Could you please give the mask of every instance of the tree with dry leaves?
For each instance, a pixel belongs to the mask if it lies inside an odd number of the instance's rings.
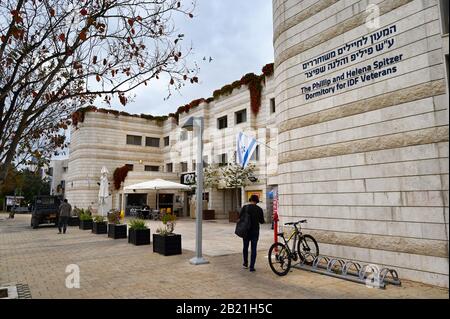
[[[154,80],[166,81],[169,92],[180,89],[185,83],[198,83],[196,67],[192,68],[187,65],[187,57],[192,49],[182,47],[183,34],[175,29],[174,18],[179,15],[188,19],[193,18],[194,2],[190,2],[186,5],[178,0],[0,0],[0,184],[5,180],[9,165],[17,166],[31,160],[45,160],[56,150],[66,146],[64,131],[70,124],[70,115],[78,108],[101,101],[108,104],[119,102],[126,106],[134,89],[142,85],[148,85],[150,89]]]

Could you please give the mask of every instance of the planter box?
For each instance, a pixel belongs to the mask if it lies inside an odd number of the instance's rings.
[[[120,239],[127,238],[127,225],[125,224],[108,224],[108,237],[111,238],[116,239]]]
[[[150,229],[141,229],[137,230],[129,228],[128,242],[137,246],[144,245],[150,245]]]
[[[157,234],[153,234],[153,252],[155,252],[166,256],[182,254],[181,235],[173,234],[168,236],[164,236]]]
[[[236,223],[239,218],[239,212],[235,211],[230,211],[229,214],[229,222],[231,222]]]
[[[68,226],[78,226],[80,225],[80,221],[78,216],[71,216],[68,221]]]
[[[80,220],[79,225],[79,229],[84,230],[92,230],[93,226],[93,221],[91,220],[85,221],[87,220]]]
[[[215,218],[215,210],[203,210],[203,220],[214,220]]]
[[[107,234],[107,224],[106,222],[102,222],[98,223],[94,222],[93,224],[92,233],[97,234]]]

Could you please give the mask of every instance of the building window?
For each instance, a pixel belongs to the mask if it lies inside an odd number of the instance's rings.
[[[446,55],[445,58],[446,68],[447,76],[448,86],[450,86],[449,83],[450,85],[450,62],[449,55]]]
[[[134,165],[132,164],[126,164],[125,166],[127,167],[129,171],[133,171],[134,167]]]
[[[171,163],[167,163],[166,166],[166,172],[171,173],[173,172],[173,164]]]
[[[63,167],[63,172],[66,173],[67,173],[68,169],[68,167]]]
[[[146,137],[146,146],[151,147],[160,147],[160,139],[158,138],[150,137]]]
[[[254,161],[259,161],[260,159],[260,150],[259,145],[257,145],[254,152],[253,153],[251,157],[251,160]]]
[[[192,162],[192,171],[196,171],[197,166],[196,168],[196,162],[194,159]]]
[[[184,141],[188,139],[188,135],[186,130],[185,132],[184,130],[180,132],[180,141]]]
[[[448,34],[449,32],[449,0],[441,0],[440,3],[441,16],[442,28],[443,34]]]
[[[150,172],[159,172],[159,166],[157,166],[145,165],[145,171]]]
[[[166,147],[170,145],[170,138],[171,137],[167,136],[165,137],[164,138],[164,146]]]
[[[235,123],[238,124],[243,123],[247,121],[247,113],[245,108],[244,110],[243,110],[236,112],[235,113]]]
[[[142,136],[128,135],[127,136],[127,144],[129,145],[133,145],[142,146]]]
[[[188,170],[188,163],[186,162],[182,162],[180,163],[181,167],[181,172],[187,172]]]
[[[208,157],[207,155],[203,157],[203,167],[206,168],[207,168],[209,164],[208,163]]]
[[[272,114],[276,112],[276,108],[275,99],[273,98],[271,99],[270,100],[270,113]]]
[[[225,117],[218,118],[218,129],[222,129],[227,128],[227,116],[223,116]]]
[[[219,156],[219,166],[223,166],[227,165],[227,154],[225,153],[221,154]]]

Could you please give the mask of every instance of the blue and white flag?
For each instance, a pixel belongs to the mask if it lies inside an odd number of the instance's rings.
[[[253,153],[255,151],[257,142],[255,138],[249,137],[244,134],[241,132],[237,134],[237,139],[236,143],[237,147],[237,160],[238,164],[245,168],[248,164]]]

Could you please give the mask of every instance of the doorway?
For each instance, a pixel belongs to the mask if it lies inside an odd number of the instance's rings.
[[[174,200],[174,194],[157,194],[158,197],[159,209],[166,209],[170,208],[170,211],[173,212]]]

